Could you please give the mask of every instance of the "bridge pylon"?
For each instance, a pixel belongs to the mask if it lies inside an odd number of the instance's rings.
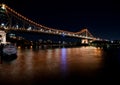
[[[0,31],[0,43],[5,44],[6,42],[6,32],[1,30]]]

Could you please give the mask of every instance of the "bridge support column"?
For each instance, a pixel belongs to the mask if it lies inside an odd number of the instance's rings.
[[[83,44],[88,44],[88,42],[89,44],[88,39],[82,39],[81,42]]]
[[[4,31],[0,31],[0,43],[6,44],[4,43],[6,43],[6,33]]]

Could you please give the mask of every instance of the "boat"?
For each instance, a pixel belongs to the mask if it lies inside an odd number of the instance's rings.
[[[6,58],[4,59],[8,58],[13,59],[11,58],[16,58],[17,56],[17,49],[15,45],[11,44],[6,44],[5,46],[4,44],[3,51],[3,58]]]

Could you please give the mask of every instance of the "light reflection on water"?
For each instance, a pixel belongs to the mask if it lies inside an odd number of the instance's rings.
[[[70,75],[73,74],[77,72],[79,75],[79,73],[83,75],[94,75],[98,69],[99,70],[101,68],[103,60],[102,59],[103,52],[102,49],[97,48],[93,47],[79,47],[77,48],[65,48],[47,49],[43,50],[41,49],[37,50],[29,49],[18,49],[18,55],[17,59],[12,61],[8,63],[9,62],[2,62],[4,63],[0,65],[0,74],[1,78],[0,79],[7,79],[14,82],[14,81],[18,82],[15,80],[21,81],[25,79],[31,80],[35,78],[43,79],[43,78],[55,76],[58,77],[68,74],[66,75]],[[8,77],[9,76],[11,77]]]
[[[66,48],[62,48],[61,51],[61,68],[62,72],[66,72],[67,66],[67,53]]]

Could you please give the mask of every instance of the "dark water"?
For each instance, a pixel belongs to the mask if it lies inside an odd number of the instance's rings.
[[[2,61],[2,64],[0,64],[0,85],[7,85],[5,84],[14,85],[32,85],[57,84],[55,85],[62,84],[73,84],[78,83],[76,84],[88,83],[92,83],[99,82],[97,83],[108,82],[113,82],[119,80],[120,74],[119,76],[120,70],[120,49],[104,49],[92,47],[78,47],[76,48],[62,48],[50,49],[46,49],[42,50],[42,49],[37,50],[33,49],[19,49],[18,47],[18,51],[17,58],[13,60],[9,61]]]

